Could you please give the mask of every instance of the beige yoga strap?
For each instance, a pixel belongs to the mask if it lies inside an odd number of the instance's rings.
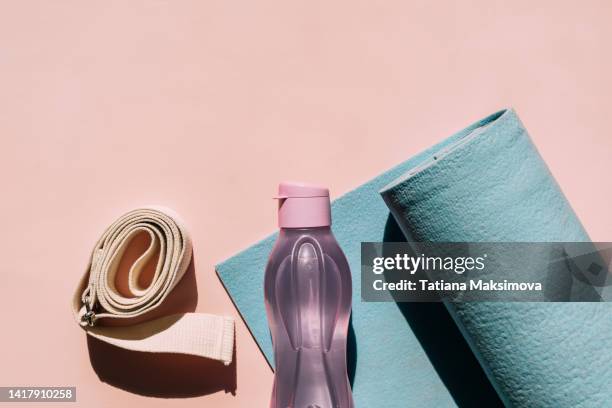
[[[87,269],[74,295],[72,307],[77,322],[93,337],[121,348],[144,352],[189,354],[217,360],[229,365],[232,361],[234,342],[234,318],[201,313],[184,313],[161,317],[146,318],[161,306],[179,282],[189,267],[192,255],[191,239],[179,218],[169,210],[158,207],[147,207],[134,210],[122,216],[108,227],[96,244]],[[115,280],[123,254],[134,238],[144,233],[150,236],[149,246],[130,266],[127,276],[127,289],[119,290]],[[140,277],[148,262],[158,257],[156,267],[152,278],[146,287],[141,287]]]

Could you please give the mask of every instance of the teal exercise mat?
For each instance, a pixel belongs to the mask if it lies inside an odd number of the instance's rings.
[[[428,150],[395,167],[332,202],[333,231],[348,259],[353,275],[353,297],[352,328],[349,344],[349,376],[352,380],[354,398],[357,407],[391,408],[424,407],[477,406],[478,402],[488,407],[498,406],[500,401],[462,335],[443,305],[435,303],[425,304],[366,303],[361,301],[360,280],[360,246],[362,241],[399,240],[403,239],[379,193],[380,189],[409,170],[430,158],[433,153],[460,140],[474,128],[481,122],[461,131]],[[268,361],[273,366],[272,346],[266,319],[263,295],[263,275],[270,251],[276,238],[274,234],[216,266],[221,280]]]
[[[577,242],[588,241],[589,237],[558,186],[514,111],[506,110],[488,117],[451,143],[429,152],[429,156],[382,190],[382,195],[404,235],[409,240],[439,242],[537,242],[556,241]],[[608,303],[455,303],[446,305],[505,404],[518,407],[603,407],[612,405],[612,305]],[[603,298],[609,298],[611,287],[604,287]]]

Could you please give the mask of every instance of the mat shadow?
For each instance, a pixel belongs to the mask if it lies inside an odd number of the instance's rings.
[[[459,407],[503,407],[502,403],[480,364],[444,304],[440,302],[429,303],[421,302],[397,302],[396,304],[420,343],[442,381]],[[405,238],[394,218],[390,213],[386,223],[383,242],[405,242]]]

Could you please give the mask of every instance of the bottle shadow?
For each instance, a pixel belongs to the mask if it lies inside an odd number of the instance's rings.
[[[417,338],[442,381],[459,407],[504,407],[499,397],[461,332],[442,302],[396,302],[397,306]],[[406,240],[399,226],[390,213],[385,226],[383,242],[405,242]]]
[[[356,371],[357,361],[357,345],[356,338],[352,322],[352,314],[349,320],[349,324],[347,340],[347,372],[351,389],[353,386]]]
[[[237,387],[237,371],[236,350],[234,346],[233,362],[228,366],[218,361],[190,355],[171,353],[151,353],[126,350],[107,343],[88,335],[87,342],[91,365],[101,381],[126,391],[145,396],[169,398],[184,398],[207,395],[221,390],[235,395]],[[146,320],[178,313],[195,312],[198,298],[194,263],[193,258],[188,270],[164,303],[152,313],[146,316]]]

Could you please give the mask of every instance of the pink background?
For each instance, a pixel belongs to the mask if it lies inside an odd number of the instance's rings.
[[[237,315],[214,272],[214,265],[275,229],[274,188],[280,179],[301,179],[328,184],[335,197],[485,115],[507,106],[515,107],[584,224],[596,240],[611,240],[609,173],[612,165],[611,76],[612,3],[605,1],[562,2],[558,1],[478,1],[434,2],[290,1],[120,1],[86,2],[78,1],[4,1],[0,12],[0,117],[2,198],[0,317],[3,322],[0,385],[76,385],[81,406],[169,406],[166,400],[134,394],[100,381],[89,360],[86,336],[73,322],[68,301],[88,258],[91,247],[105,226],[121,213],[142,204],[157,203],[174,208],[188,221],[195,243],[195,267],[199,297],[197,310]],[[218,389],[218,381],[234,381],[215,366],[190,362],[190,387],[203,389],[202,396],[170,400],[172,406],[223,407],[266,407],[273,375],[241,320],[237,325],[235,394]],[[176,379],[177,372],[154,364],[146,368],[155,390]],[[138,375],[128,370],[119,375]]]

